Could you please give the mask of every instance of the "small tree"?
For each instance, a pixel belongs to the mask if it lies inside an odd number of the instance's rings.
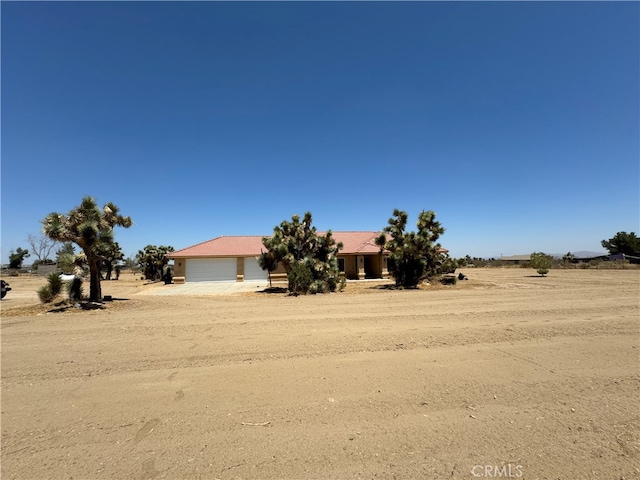
[[[268,272],[269,285],[272,287],[272,282],[271,273],[278,267],[278,262],[275,257],[271,252],[267,252],[261,251],[261,255],[258,258],[258,263],[260,267]]]
[[[18,247],[16,251],[11,251],[9,257],[9,268],[14,269],[18,269],[22,268],[22,264],[25,258],[30,256],[29,250]]]
[[[84,252],[90,271],[90,289],[89,300],[95,302],[102,302],[100,268],[104,259],[103,253],[109,244],[114,242],[113,227],[118,226],[129,228],[133,223],[130,217],[119,215],[119,208],[111,202],[105,204],[102,210],[97,206],[95,199],[89,196],[85,196],[80,205],[71,210],[65,215],[53,211],[43,219],[43,233],[54,240],[64,242],[72,242],[78,245]]]
[[[417,224],[418,232],[405,232],[408,216],[406,212],[395,209],[388,225],[376,240],[378,246],[389,251],[388,267],[390,274],[394,277],[396,285],[405,288],[414,288],[425,278],[432,278],[438,275],[438,270],[444,259],[439,250],[441,246],[436,242],[445,230],[435,219],[436,214],[432,211],[422,211],[419,215]]]
[[[106,246],[105,250],[102,252],[104,259],[103,263],[106,269],[105,280],[111,280],[111,276],[114,268],[114,263],[119,261],[124,258],[124,254],[119,246],[118,242],[114,242]]]
[[[291,294],[321,293],[327,291],[334,292],[341,283],[337,254],[342,247],[342,243],[336,243],[330,230],[323,235],[318,235],[316,227],[312,226],[312,213],[306,212],[301,222],[299,215],[293,215],[291,222],[284,221],[274,228],[273,237],[263,237],[262,241],[272,258],[268,262],[282,263],[287,273],[289,289]],[[268,263],[261,263],[262,268],[267,269]]]
[[[531,254],[529,263],[530,267],[536,269],[537,273],[543,276],[547,274],[553,263],[553,257],[542,252],[535,252]]]
[[[139,251],[136,258],[139,265],[143,272],[146,279],[151,280],[158,280],[162,278],[164,272],[164,268],[168,263],[169,260],[167,254],[174,251],[173,246],[163,246],[147,245],[144,249]]]

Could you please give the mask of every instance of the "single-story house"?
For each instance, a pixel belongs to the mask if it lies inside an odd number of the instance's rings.
[[[222,236],[170,253],[168,257],[174,260],[174,283],[209,281],[266,281],[269,273],[261,269],[258,263],[258,258],[266,249],[262,242],[263,236]],[[389,276],[387,268],[387,256],[375,243],[375,239],[381,233],[373,231],[332,232],[336,243],[341,242],[343,246],[338,255],[340,269],[348,279],[385,278]],[[275,272],[272,272],[272,280],[284,280],[286,276],[283,266],[279,265]]]

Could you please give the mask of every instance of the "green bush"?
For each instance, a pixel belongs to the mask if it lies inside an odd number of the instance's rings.
[[[56,295],[52,294],[51,290],[49,286],[50,285],[44,285],[37,290],[37,293],[41,303],[48,303],[52,302]]]
[[[62,290],[63,286],[63,282],[60,278],[58,273],[52,271],[47,277],[48,284],[50,291],[53,296],[57,296]]]
[[[546,254],[542,252],[535,252],[531,254],[529,265],[533,268],[536,269],[537,273],[542,276],[546,275],[551,267],[552,267],[553,259],[551,256]]]
[[[458,264],[455,259],[449,257],[445,257],[440,265],[437,269],[437,273],[441,275],[453,274],[457,268]]]
[[[444,285],[456,285],[457,283],[457,279],[455,276],[451,276],[447,275],[440,278],[440,282]]]

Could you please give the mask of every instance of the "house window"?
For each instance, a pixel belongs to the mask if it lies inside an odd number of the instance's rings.
[[[339,271],[341,272],[345,272],[345,259],[343,258],[338,258],[338,263]]]

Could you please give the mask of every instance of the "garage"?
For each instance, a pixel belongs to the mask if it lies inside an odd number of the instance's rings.
[[[268,272],[264,270],[259,266],[258,262],[257,257],[244,257],[244,281],[262,281],[267,280],[268,276]]]
[[[186,259],[186,273],[185,277],[187,282],[223,281],[236,281],[237,258],[208,258],[204,259]]]

